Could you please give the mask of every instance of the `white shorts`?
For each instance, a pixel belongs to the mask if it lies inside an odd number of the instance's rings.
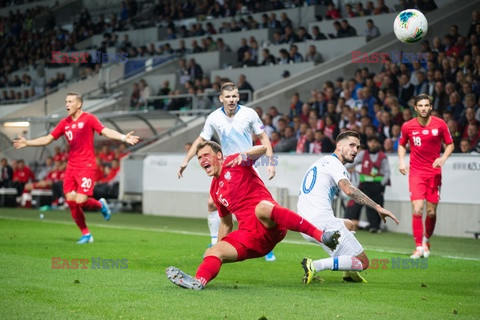
[[[336,249],[333,251],[322,243],[307,235],[302,233],[302,235],[307,241],[315,243],[321,245],[326,252],[331,256],[339,256],[343,255],[352,256],[357,256],[362,253],[364,249],[355,237],[353,233],[346,228],[343,219],[332,217],[332,219],[327,221],[309,221],[320,230],[339,230],[341,235],[339,239],[339,243]]]

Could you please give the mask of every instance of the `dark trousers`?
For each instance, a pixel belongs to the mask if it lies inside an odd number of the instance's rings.
[[[358,188],[363,192],[375,202],[383,207],[384,201],[384,195],[385,187],[379,182],[369,182],[365,183],[361,183]],[[367,219],[369,223],[369,228],[380,229],[381,218],[375,209],[369,208],[371,207],[366,207]],[[355,220],[359,220],[361,210],[363,206],[355,202],[352,206],[347,207],[346,214],[346,218]]]

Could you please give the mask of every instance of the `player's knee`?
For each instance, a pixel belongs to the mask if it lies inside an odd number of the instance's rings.
[[[433,208],[427,208],[427,211],[426,212],[428,217],[433,218],[437,217],[436,216],[436,210]]]
[[[344,219],[344,224],[346,228],[350,231],[355,231],[356,229],[356,227],[352,220],[346,219]]]
[[[213,246],[209,248],[205,251],[204,257],[210,256],[214,256],[218,258],[223,262],[224,262],[224,256],[221,250],[219,250],[218,246],[214,246],[216,245]]]
[[[270,202],[266,201],[262,201],[256,206],[255,211],[256,216],[260,219],[263,219],[270,218],[270,216],[273,206]]]
[[[422,209],[414,208],[413,207],[413,211],[412,214],[418,216],[422,216],[423,211]]]

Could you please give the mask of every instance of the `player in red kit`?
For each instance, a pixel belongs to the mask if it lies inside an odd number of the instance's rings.
[[[68,158],[68,163],[65,175],[63,186],[64,193],[73,218],[83,235],[77,243],[82,244],[93,242],[93,237],[86,225],[83,210],[101,211],[102,214],[107,222],[110,218],[110,212],[105,199],[96,200],[92,198],[96,172],[96,163],[94,145],[94,132],[101,134],[108,138],[126,142],[133,145],[138,142],[138,136],[134,136],[132,131],[125,135],[115,130],[107,128],[93,115],[82,110],[83,99],[80,93],[68,93],[66,97],[66,105],[68,116],[60,121],[59,123],[50,134],[31,140],[27,140],[23,137],[13,140],[13,146],[17,149],[29,146],[43,146],[51,143],[64,135],[70,147]]]
[[[286,235],[287,229],[305,233],[333,249],[338,245],[339,231],[321,231],[294,212],[279,205],[273,198],[252,166],[258,158],[265,154],[267,148],[263,146],[256,146],[243,153],[236,153],[229,156],[224,160],[220,145],[211,141],[207,141],[199,143],[196,153],[200,164],[209,177],[213,177],[210,192],[221,218],[221,222],[218,236],[220,241],[206,250],[203,261],[198,268],[194,278],[175,267],[167,268],[166,273],[169,280],[180,287],[197,290],[203,289],[207,283],[216,277],[223,263],[242,261],[246,259],[262,257],[272,250]],[[236,216],[238,223],[238,229],[232,232],[233,224],[232,213]]]
[[[418,117],[405,122],[402,126],[398,149],[399,161],[399,170],[404,176],[407,172],[405,160],[406,144],[409,143],[411,151],[410,156],[409,183],[410,196],[413,211],[412,220],[413,235],[416,245],[416,249],[410,258],[416,259],[430,256],[430,239],[434,230],[436,219],[436,210],[440,197],[441,175],[441,168],[454,149],[454,144],[446,123],[441,119],[431,115],[432,105],[430,97],[424,93],[416,97],[414,107]],[[426,211],[425,228],[422,220],[424,201],[426,199]],[[446,144],[445,151],[441,157],[442,143]]]

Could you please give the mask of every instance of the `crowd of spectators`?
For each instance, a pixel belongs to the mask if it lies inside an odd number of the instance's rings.
[[[441,37],[435,37],[431,43],[426,40],[422,42],[422,52],[427,54],[427,61],[397,64],[387,61],[380,72],[374,74],[366,67],[356,70],[352,78],[347,79],[339,78],[334,81],[326,81],[321,88],[312,90],[309,97],[296,94],[292,95],[287,114],[280,114],[276,106],[270,106],[265,114],[259,106],[257,111],[263,120],[268,134],[276,152],[316,153],[323,152],[331,152],[338,133],[346,129],[358,131],[362,137],[362,144],[365,148],[369,136],[378,135],[386,153],[396,153],[402,124],[414,117],[413,96],[425,93],[432,97],[433,115],[444,119],[452,135],[457,153],[480,153],[480,12],[475,9],[472,13],[472,21],[468,30],[461,32],[456,25],[451,25],[449,33]]]
[[[135,47],[131,45],[127,35],[120,41],[116,32],[137,28],[136,20],[132,20],[139,12],[138,5],[135,0],[122,1],[118,11],[108,16],[100,15],[92,17],[87,8],[83,8],[74,22],[71,32],[56,24],[52,11],[58,2],[50,8],[39,6],[29,9],[22,13],[18,10],[9,12],[8,16],[0,18],[0,38],[2,39],[0,67],[0,72],[6,79],[0,80],[5,86],[16,80],[7,77],[11,72],[29,66],[46,65],[50,67],[57,67],[65,65],[60,63],[52,63],[51,51],[77,51],[76,44],[94,35],[102,34],[104,38],[100,47],[90,49],[105,53],[108,47],[116,47],[119,54],[126,53],[129,58],[176,53],[180,54],[219,50],[227,51],[232,50],[221,40],[213,41],[210,36],[214,34],[264,28],[273,29],[276,33],[275,43],[289,43],[292,47],[290,51],[295,50],[293,43],[313,39],[323,39],[324,35],[320,31],[314,30],[311,36],[303,26],[293,31],[292,21],[285,13],[281,13],[278,20],[275,13],[263,14],[260,22],[247,14],[286,8],[283,1],[225,1],[221,3],[214,1],[159,1],[153,9],[158,25],[166,24],[168,34],[167,39],[185,38],[192,36],[205,36],[201,44],[192,44],[192,48],[186,49],[184,42],[177,48],[171,48],[166,44],[157,48],[152,44]],[[285,59],[280,52],[276,58],[268,52],[260,52],[260,48],[264,43],[259,44],[255,39],[248,44],[249,49],[240,56],[235,66],[257,65],[256,56],[265,54],[270,59],[264,60],[259,64],[285,63]],[[191,23],[188,28],[184,25],[176,27],[173,21],[193,17],[232,17],[232,22],[224,22],[218,31],[208,21],[203,28],[202,23]],[[80,64],[79,77],[85,78],[99,70],[101,63],[93,63],[90,56],[87,64]],[[307,52],[299,53],[303,56],[292,61],[307,61],[322,62],[323,58],[316,48],[309,48]],[[329,1],[290,1],[288,7],[316,4],[327,4]],[[15,100],[31,98],[33,93],[28,89],[22,93],[15,92]],[[34,21],[41,14],[46,14],[48,18],[44,26],[38,27]],[[18,1],[7,1],[4,5],[18,4]],[[47,94],[52,91],[50,78],[49,81]],[[39,84],[36,91],[43,91],[43,86]],[[13,96],[7,92],[7,98],[13,101]],[[356,14],[355,10],[350,10],[349,16]]]

